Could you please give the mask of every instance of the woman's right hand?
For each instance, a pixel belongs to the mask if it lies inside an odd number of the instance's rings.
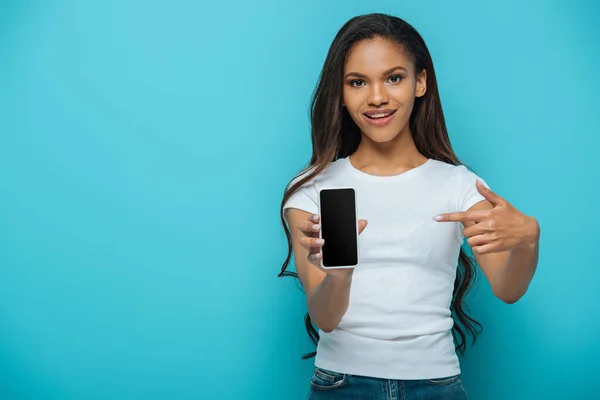
[[[309,251],[308,259],[310,263],[316,266],[329,275],[343,275],[353,271],[353,268],[333,269],[322,268],[322,257],[321,250],[324,244],[324,240],[319,238],[319,233],[321,228],[319,215],[313,215],[307,220],[303,222],[299,229],[304,235],[304,236],[300,238],[300,244]],[[359,235],[367,227],[367,220],[358,220],[358,229]]]

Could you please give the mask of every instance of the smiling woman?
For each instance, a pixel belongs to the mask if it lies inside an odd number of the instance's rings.
[[[388,142],[399,137],[398,133],[407,134],[406,130],[415,99],[423,96],[426,91],[426,71],[422,70],[417,74],[411,61],[404,53],[401,47],[392,41],[380,38],[374,39],[357,43],[350,53],[344,68],[346,72],[343,90],[343,104],[358,126],[368,139],[379,143]],[[389,65],[394,66],[381,72],[382,68]],[[371,126],[382,127],[386,128],[373,130]]]
[[[353,18],[342,27],[331,44],[313,100],[311,112],[313,153],[308,166],[286,188],[281,206],[281,216],[289,247],[280,275],[297,277],[306,291],[307,308],[306,327],[317,346],[315,363],[315,371],[310,383],[312,399],[387,399],[390,394],[409,399],[465,399],[466,394],[461,381],[457,354],[465,351],[469,334],[475,339],[481,325],[465,312],[464,299],[472,285],[476,271],[474,262],[461,247],[463,236],[468,237],[477,261],[497,297],[508,303],[516,302],[526,291],[537,264],[539,229],[536,219],[524,215],[490,190],[487,184],[462,164],[452,149],[445,124],[432,59],[421,36],[411,25],[399,18],[383,14],[372,14]],[[321,263],[324,240],[320,238],[319,191],[331,187],[353,188],[356,193],[360,257],[358,267],[344,269],[325,269]],[[297,272],[287,271],[293,253]]]

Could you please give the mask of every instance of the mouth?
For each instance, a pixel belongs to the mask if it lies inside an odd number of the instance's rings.
[[[363,115],[368,123],[377,126],[381,126],[385,125],[391,121],[397,110],[387,109],[383,109],[385,110],[380,110],[370,111],[363,114]]]

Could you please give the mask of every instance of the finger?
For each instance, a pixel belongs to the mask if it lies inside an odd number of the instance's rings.
[[[498,248],[498,246],[494,243],[490,243],[482,245],[473,247],[472,246],[473,253],[477,255],[482,255],[487,254],[496,253],[504,251],[503,249]]]
[[[487,227],[485,223],[480,222],[472,225],[463,229],[462,231],[462,235],[467,238],[489,232],[489,227]]]
[[[500,196],[495,193],[485,186],[482,181],[478,180],[477,179],[476,186],[477,188],[479,193],[494,206],[496,206],[505,202],[505,200]]]
[[[462,222],[471,221],[478,222],[490,216],[490,210],[480,210],[476,211],[469,211],[457,212],[440,214],[432,218],[436,221],[441,222]]]
[[[320,224],[315,223],[311,220],[308,220],[303,222],[299,228],[305,235],[309,236],[313,236],[320,231]]]
[[[474,247],[483,246],[481,245],[489,244],[493,242],[493,238],[489,235],[481,234],[483,235],[478,235],[472,236],[467,239],[467,243],[473,248]]]
[[[311,252],[309,253],[308,258],[309,262],[316,266],[321,267],[321,262],[322,254],[321,254],[319,249],[317,248],[312,248]]]
[[[365,220],[362,219],[358,221],[358,229],[360,235],[363,232],[366,227],[368,223],[366,220]]]
[[[324,244],[324,240],[320,238],[306,237],[301,237],[300,240],[300,244],[304,247],[310,251],[312,247],[314,247],[321,248]]]

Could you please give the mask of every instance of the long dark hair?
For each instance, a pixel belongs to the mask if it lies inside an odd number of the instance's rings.
[[[448,135],[438,90],[432,58],[422,37],[412,26],[400,18],[379,13],[353,17],[338,32],[332,43],[323,66],[318,83],[311,102],[310,115],[311,120],[312,156],[307,167],[302,170],[292,181],[296,180],[300,175],[304,176],[286,187],[280,209],[281,219],[288,243],[288,253],[278,277],[290,276],[298,279],[298,273],[287,270],[292,256],[292,245],[290,232],[284,217],[283,208],[288,199],[303,185],[322,172],[331,162],[348,156],[355,152],[361,140],[361,133],[346,109],[342,107],[343,71],[349,53],[353,46],[360,41],[378,38],[389,40],[402,48],[407,56],[411,56],[417,74],[426,69],[426,92],[424,96],[416,98],[409,123],[415,144],[419,152],[429,158],[456,165],[462,164],[452,149]],[[471,335],[474,343],[482,328],[481,324],[466,313],[465,296],[475,283],[477,278],[475,264],[461,247],[452,301],[450,309],[455,322],[452,332],[456,348],[460,354],[465,354],[467,334]],[[314,344],[318,343],[319,335],[312,323],[308,312],[304,318],[307,331]],[[302,356],[306,359],[315,357],[316,351]]]

